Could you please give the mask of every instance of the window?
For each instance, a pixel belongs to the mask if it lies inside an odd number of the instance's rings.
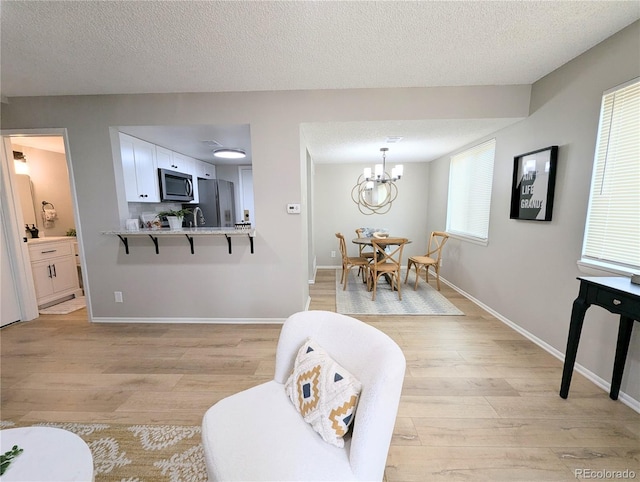
[[[448,206],[447,213],[447,231],[451,234],[487,245],[495,150],[496,139],[492,139],[451,157],[450,169]]]
[[[619,273],[630,273],[640,268],[640,77],[604,93],[602,103],[591,188],[581,263],[593,265]]]

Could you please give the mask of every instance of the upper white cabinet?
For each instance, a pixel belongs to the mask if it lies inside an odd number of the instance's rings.
[[[181,154],[159,146],[156,146],[156,157],[157,167],[170,170],[191,174],[196,177],[194,164],[197,160]]]
[[[120,144],[125,187],[126,196],[127,202],[160,202],[158,180],[156,164],[156,146],[150,143],[122,133],[120,133]]]
[[[194,203],[198,203],[199,199],[197,180],[199,176],[208,179],[215,179],[215,166],[128,135],[123,133],[119,133],[126,196],[127,202],[160,202],[159,182],[158,169],[165,169],[193,175],[193,179]]]
[[[173,164],[173,152],[170,150],[159,146],[155,146],[156,152],[156,163],[158,168],[173,170],[177,170],[176,169]]]
[[[194,169],[195,159],[181,154],[176,152],[172,152],[173,169],[180,172],[192,174],[195,178],[196,177]]]
[[[216,179],[215,170],[215,166],[209,163],[200,160],[196,160],[196,174],[198,178],[209,179]]]

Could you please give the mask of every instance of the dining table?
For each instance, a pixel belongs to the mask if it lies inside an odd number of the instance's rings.
[[[379,244],[384,244],[386,238],[364,237],[352,238],[352,243],[357,245],[372,246],[372,241],[375,240],[379,242]],[[391,284],[389,275],[383,275],[388,283]],[[403,239],[402,236],[392,236],[394,237],[389,236],[392,240],[400,238]],[[406,245],[412,242],[408,238],[403,238],[407,239]],[[392,245],[397,243],[391,242],[386,244]],[[365,282],[367,280],[362,280]]]
[[[359,245],[361,245],[372,246],[372,242],[373,240],[377,240],[379,242],[384,242],[386,238],[363,237],[360,237],[352,239],[352,243]],[[400,238],[404,238],[401,236],[393,236],[392,239]],[[412,241],[407,238],[407,244],[412,243],[410,242]],[[387,244],[396,244],[392,242]]]

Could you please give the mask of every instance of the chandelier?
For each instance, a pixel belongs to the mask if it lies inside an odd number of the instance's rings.
[[[356,203],[360,212],[366,215],[377,214],[385,214],[390,210],[392,203],[397,198],[398,190],[396,184],[397,180],[401,179],[403,172],[403,165],[397,165],[391,170],[391,174],[387,173],[386,168],[386,154],[389,149],[385,147],[379,148],[382,153],[382,164],[376,164],[372,173],[372,168],[365,168],[363,174],[360,175],[351,193],[352,200]]]

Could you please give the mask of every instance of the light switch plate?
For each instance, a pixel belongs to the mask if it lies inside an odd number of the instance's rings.
[[[287,204],[287,212],[290,214],[298,214],[302,211],[301,210],[300,204]]]

